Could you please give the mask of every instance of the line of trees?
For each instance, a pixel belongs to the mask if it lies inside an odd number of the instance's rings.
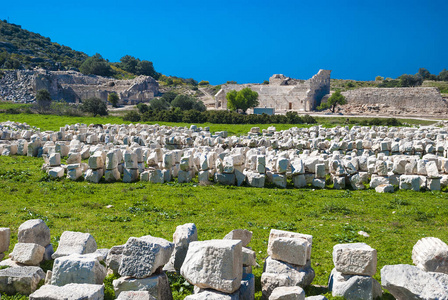
[[[437,75],[431,74],[428,70],[424,68],[420,68],[418,72],[414,75],[404,74],[400,76],[395,79],[388,78],[384,79],[382,76],[378,76],[374,79],[377,81],[382,81],[378,85],[378,87],[412,87],[421,86],[424,80],[441,81],[448,81],[448,70],[444,69]]]

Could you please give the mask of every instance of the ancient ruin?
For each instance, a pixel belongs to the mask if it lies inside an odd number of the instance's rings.
[[[25,103],[33,102],[37,91],[41,89],[45,89],[49,91],[53,100],[63,100],[70,103],[77,103],[85,99],[96,97],[106,101],[109,93],[116,93],[120,99],[120,104],[134,104],[148,101],[158,94],[159,88],[157,81],[151,77],[147,76],[140,76],[131,80],[119,80],[112,78],[93,75],[87,75],[74,71],[50,71],[39,69],[41,70],[20,70],[6,71],[0,82],[0,99],[16,102]]]
[[[220,109],[227,109],[227,105],[226,94],[231,90],[238,90],[248,87],[259,94],[259,107],[275,108],[275,112],[298,111],[308,111],[315,110],[323,98],[330,93],[330,78],[331,70],[321,70],[308,80],[299,80],[286,77],[282,74],[275,74],[269,80],[269,84],[230,84],[222,85],[221,89],[215,96],[215,108]]]

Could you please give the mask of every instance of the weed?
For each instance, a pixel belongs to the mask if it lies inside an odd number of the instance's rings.
[[[395,209],[400,207],[402,206],[406,206],[410,205],[410,202],[406,200],[398,198],[394,198],[394,199],[390,201],[387,207],[391,209]]]
[[[276,229],[290,231],[295,231],[297,228],[295,224],[296,223],[291,222],[279,221],[272,225],[271,224],[271,228]]]
[[[269,205],[271,201],[272,200],[260,197],[256,197],[258,198],[254,198],[250,201],[250,205],[252,206],[263,205]]]
[[[348,215],[353,213],[354,212],[342,204],[334,203],[326,203],[323,208],[322,211],[322,213],[339,213],[343,215]]]
[[[420,211],[416,211],[416,216],[413,218],[417,221],[422,222],[428,221],[430,219],[434,218],[434,214],[430,213],[428,213]]]

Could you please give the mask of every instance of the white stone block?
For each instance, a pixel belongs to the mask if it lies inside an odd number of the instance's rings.
[[[438,272],[448,274],[448,245],[439,239],[434,237],[427,237],[419,240],[414,246],[412,252],[412,259],[414,264],[421,269],[428,272]]]
[[[63,286],[70,283],[91,284],[102,284],[106,276],[107,271],[105,267],[101,264],[99,260],[93,257],[75,254],[72,255],[55,258],[51,279],[51,285]]]
[[[86,254],[95,252],[97,249],[97,245],[95,239],[89,233],[85,233],[68,231],[64,231],[61,236],[59,241],[59,245],[56,252],[52,256],[53,260],[59,257],[66,256],[73,254]]]
[[[269,246],[267,250],[268,254],[273,259],[279,260],[293,264],[302,266],[306,264],[308,252],[311,246],[306,239],[302,239],[283,237],[278,237],[269,242]]]
[[[333,260],[335,267],[335,269],[343,274],[359,275],[363,275],[372,276],[376,273],[377,259],[377,251],[364,243],[352,243],[348,244],[338,244],[333,247]]]
[[[19,226],[18,233],[18,243],[33,243],[38,244],[44,247],[50,244],[51,240],[50,234],[50,230],[43,220],[39,219],[35,219],[26,221]]]
[[[38,266],[42,262],[45,250],[45,247],[38,244],[32,243],[16,243],[13,252],[9,255],[12,260],[18,263],[31,266]]]
[[[30,295],[29,299],[32,300],[93,300],[104,300],[104,285],[88,284],[80,284],[72,283],[61,287],[53,285],[48,284],[44,285]]]

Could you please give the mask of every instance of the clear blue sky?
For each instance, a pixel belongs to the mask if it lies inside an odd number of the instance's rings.
[[[404,73],[415,74],[421,66],[436,75],[444,68],[448,68],[448,0],[366,1],[362,0],[344,1],[301,1],[297,0],[271,1],[260,0],[256,1],[233,0],[221,1],[162,1],[107,1],[99,0],[57,1],[5,0],[0,11],[0,18],[47,37],[54,41],[91,55],[98,53],[111,61],[117,61],[126,54],[152,61],[157,71],[164,74],[210,81],[213,85],[235,79],[238,83],[261,82],[275,73],[281,73],[294,78],[307,79],[321,69],[332,69],[332,78],[372,80],[378,75],[394,78]]]

